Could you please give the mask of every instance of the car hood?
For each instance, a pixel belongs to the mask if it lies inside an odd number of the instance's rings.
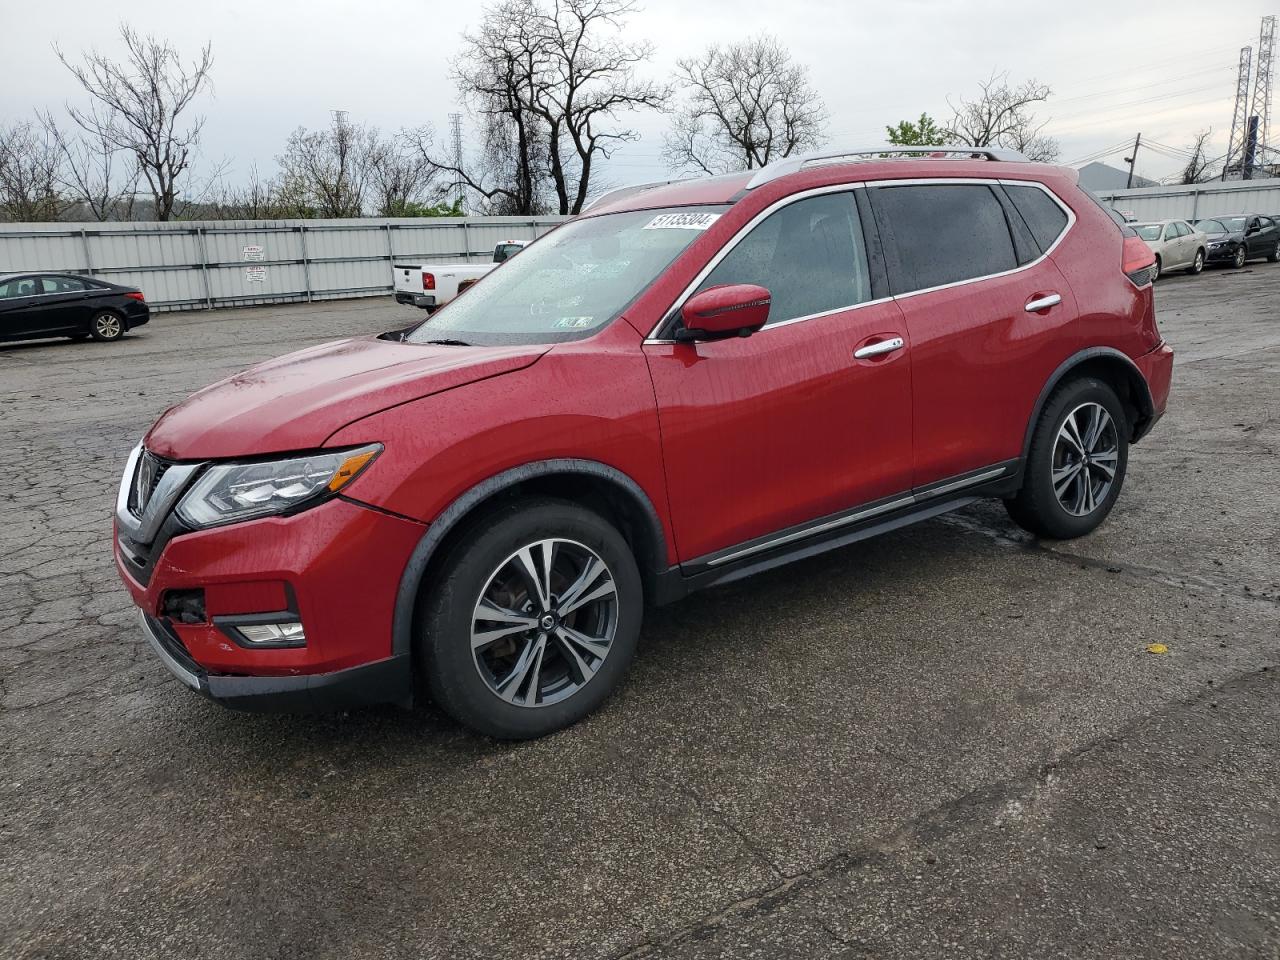
[[[1243,233],[1239,232],[1210,232],[1206,234],[1207,239],[1211,241],[1230,240],[1243,240]]]
[[[342,426],[384,409],[480,380],[528,367],[548,350],[549,346],[468,347],[409,344],[368,337],[327,343],[262,363],[203,389],[165,412],[145,438],[147,448],[160,456],[179,460],[231,458],[316,448]]]

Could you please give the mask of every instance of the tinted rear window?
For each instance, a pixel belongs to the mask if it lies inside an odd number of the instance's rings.
[[[983,184],[931,184],[878,188],[875,198],[878,209],[886,216],[897,254],[901,273],[895,284],[898,294],[1013,270],[1017,265],[1013,242],[1002,206],[990,188]]]
[[[1066,228],[1068,221],[1067,213],[1044,191],[1034,186],[1006,186],[1006,191],[1026,223],[1042,253],[1048,250]]]

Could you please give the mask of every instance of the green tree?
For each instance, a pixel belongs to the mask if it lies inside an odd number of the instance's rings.
[[[922,113],[917,123],[907,120],[900,121],[896,126],[886,126],[888,143],[903,146],[924,146],[945,144],[948,140],[944,131],[927,113]]]

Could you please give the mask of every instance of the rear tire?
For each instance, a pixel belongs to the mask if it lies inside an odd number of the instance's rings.
[[[1205,261],[1205,251],[1202,249],[1198,249],[1192,265],[1185,271],[1190,275],[1197,275],[1201,273],[1204,267]]]
[[[1106,519],[1120,493],[1126,472],[1129,430],[1126,416],[1114,390],[1102,380],[1088,377],[1072,380],[1058,387],[1051,395],[1039,417],[1025,465],[1023,485],[1014,498],[1004,501],[1010,517],[1020,526],[1038,536],[1056,539],[1070,539],[1090,533]]]
[[[108,342],[118,340],[124,336],[126,328],[123,319],[117,314],[111,311],[104,310],[95,314],[89,323],[89,335],[94,339],[101,342]]]
[[[431,582],[424,584],[414,650],[431,697],[456,720],[477,732],[501,739],[525,739],[543,736],[573,724],[600,706],[619,684],[634,655],[643,615],[643,590],[635,560],[623,536],[599,515],[566,501],[544,498],[508,504],[471,525],[450,549]]]

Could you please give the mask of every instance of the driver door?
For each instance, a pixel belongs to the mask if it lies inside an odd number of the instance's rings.
[[[860,218],[851,192],[819,194],[792,201],[755,225],[703,278],[697,289],[728,283],[753,283],[770,289],[772,302],[768,324],[751,337],[692,343],[649,341],[644,347],[656,393],[673,529],[681,562],[700,561],[744,543],[909,490],[912,467],[911,394],[907,336],[900,309],[892,300],[874,300]],[[858,350],[898,339],[902,346],[857,359]]]

